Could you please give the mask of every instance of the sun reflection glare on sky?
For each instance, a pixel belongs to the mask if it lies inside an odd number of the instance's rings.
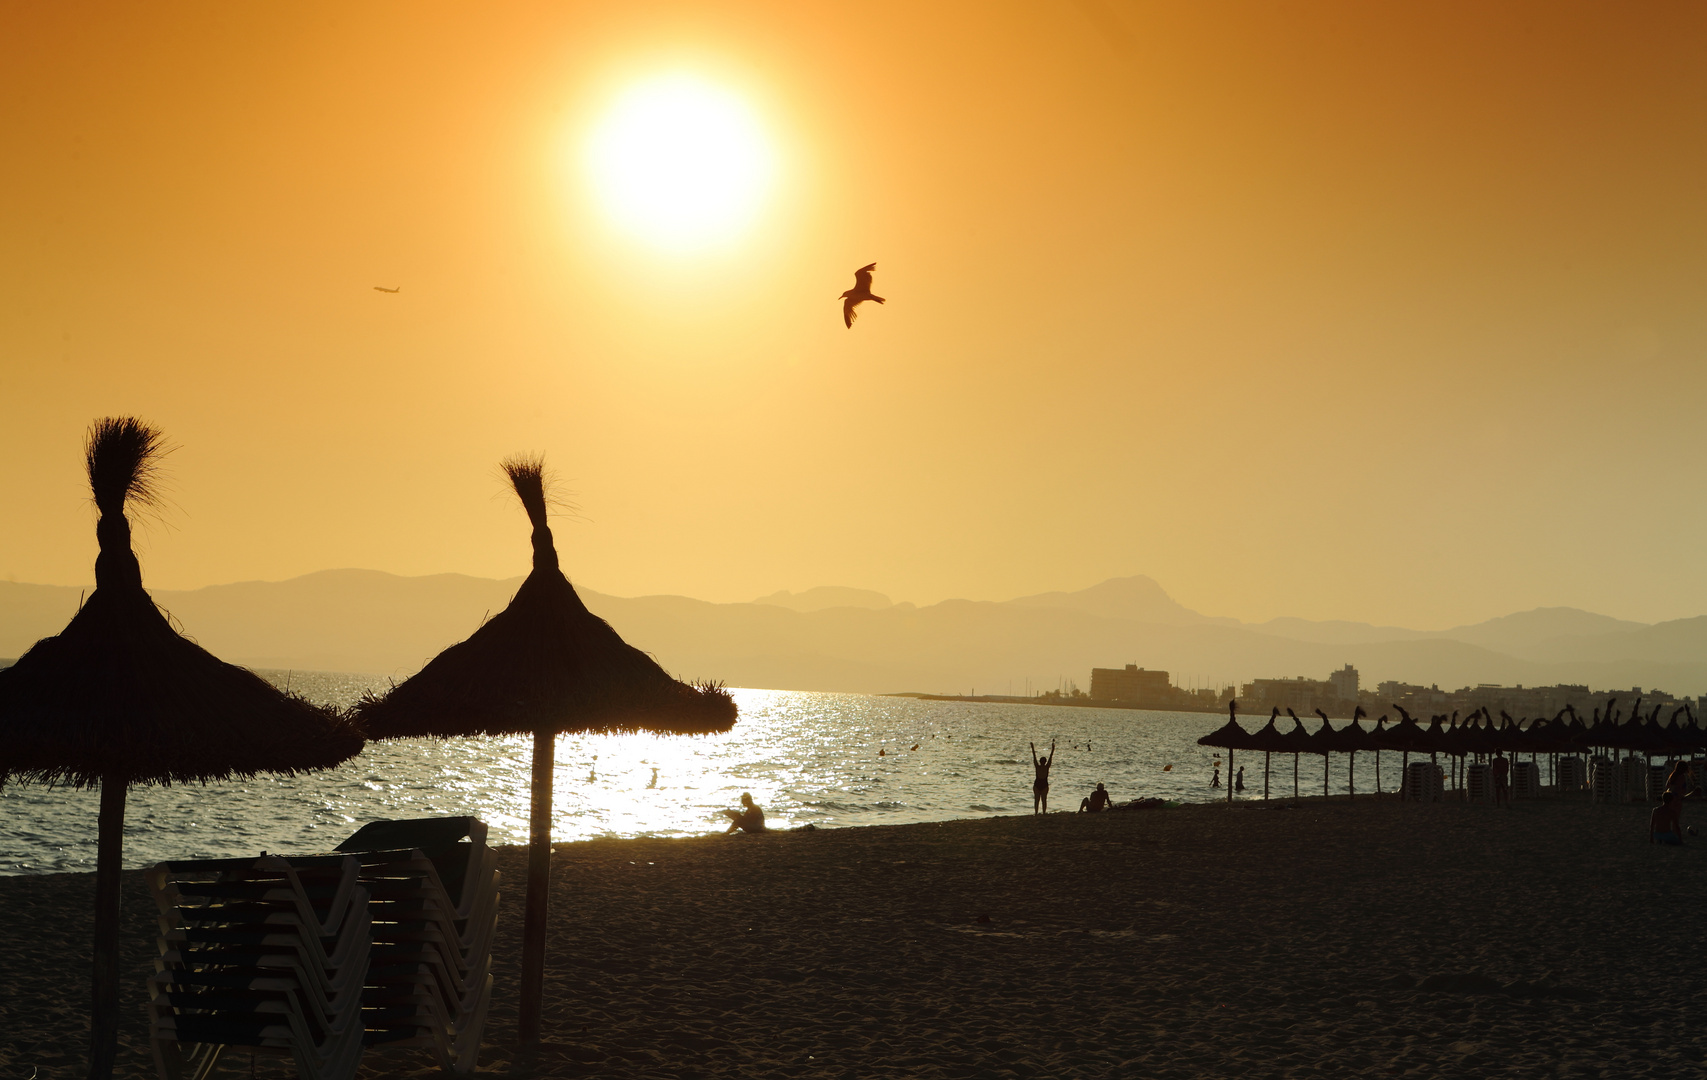
[[[656,76],[630,85],[608,106],[585,144],[584,163],[598,202],[611,223],[661,250],[686,251],[726,242],[741,235],[764,207],[776,179],[777,154],[752,107],[736,93],[697,76],[680,73]]]

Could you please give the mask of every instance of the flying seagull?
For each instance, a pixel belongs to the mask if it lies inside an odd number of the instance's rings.
[[[872,300],[880,304],[885,303],[885,299],[871,292],[872,275],[876,266],[875,262],[862,267],[855,272],[856,286],[840,295],[844,300],[844,323],[850,329],[856,318],[855,309],[857,305],[867,300]]]
[[[401,288],[400,286],[396,288],[388,288],[379,286],[375,286],[374,289],[383,293],[399,293]]]

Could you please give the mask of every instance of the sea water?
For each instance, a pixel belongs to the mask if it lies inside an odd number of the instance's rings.
[[[1043,753],[1056,744],[1049,810],[1070,812],[1101,781],[1118,803],[1143,797],[1202,802],[1226,796],[1210,784],[1224,753],[1195,743],[1225,721],[1218,715],[1000,703],[936,701],[836,693],[733,689],[741,717],[731,732],[712,736],[564,735],[556,743],[553,834],[559,842],[602,837],[684,837],[722,830],[742,791],[752,793],[773,828],[864,826],[1033,812],[1031,742]],[[138,868],[162,860],[326,851],[372,820],[467,814],[487,822],[492,844],[527,841],[532,736],[377,742],[337,768],[311,774],[164,787],[132,787],[127,798],[124,865]],[[0,790],[0,874],[93,870],[99,793],[14,783]],[[334,673],[263,672],[269,679],[318,702],[347,706],[385,680]],[[1246,766],[1246,799],[1263,795],[1263,757],[1239,754],[1234,764]],[[1322,792],[1322,759],[1306,756],[1298,783],[1305,795]],[[1272,792],[1292,794],[1292,758],[1275,757]],[[1373,790],[1373,754],[1358,759],[1358,790]],[[1329,780],[1332,791],[1346,791],[1345,759],[1336,757]]]

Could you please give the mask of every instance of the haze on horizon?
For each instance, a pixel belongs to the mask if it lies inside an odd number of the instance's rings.
[[[526,527],[495,473],[506,453],[544,451],[580,512],[556,529],[570,577],[614,596],[672,593],[726,602],[831,584],[876,590],[898,600],[1005,599],[1145,573],[1190,609],[1255,622],[1281,615],[1439,629],[1542,606],[1570,606],[1648,623],[1707,612],[1707,488],[1698,433],[1707,396],[1707,9],[1691,4],[1185,5],[1118,0],[844,7],[739,1],[712,9],[683,3],[240,7],[12,6],[0,12],[0,127],[13,167],[0,172],[0,580],[86,583],[96,550],[79,462],[83,429],[97,415],[134,412],[168,432],[170,510],[138,533],[148,584],[171,590],[348,567],[508,578],[526,570]],[[750,220],[690,245],[649,244],[613,225],[582,162],[600,123],[635,85],[681,76],[719,88],[775,152]],[[873,259],[887,303],[844,330],[836,295]]]

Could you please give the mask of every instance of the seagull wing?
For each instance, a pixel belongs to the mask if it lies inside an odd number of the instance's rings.
[[[856,301],[850,298],[844,300],[844,323],[850,329],[856,318],[855,309]]]
[[[855,290],[869,293],[872,283],[872,274],[877,264],[873,263],[859,269],[855,273],[856,283]]]

